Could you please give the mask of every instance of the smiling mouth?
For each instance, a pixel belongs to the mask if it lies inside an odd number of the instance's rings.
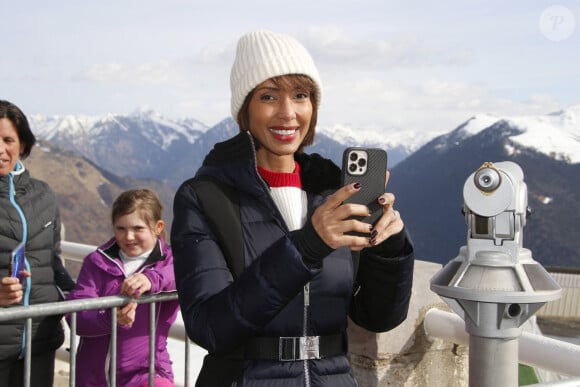
[[[298,128],[285,129],[275,128],[270,128],[270,132],[276,135],[283,136],[287,136],[295,134],[298,130]]]

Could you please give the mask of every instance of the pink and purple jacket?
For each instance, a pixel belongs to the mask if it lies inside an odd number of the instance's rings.
[[[111,309],[81,311],[77,313],[77,333],[80,337],[77,353],[76,384],[81,387],[90,386],[107,386],[109,375],[109,351],[111,328]],[[85,258],[75,287],[68,296],[68,300],[91,298],[119,295],[122,283],[127,278],[119,253],[119,248],[114,237]],[[148,380],[149,362],[149,324],[150,306],[146,304],[138,304],[135,321],[131,328],[117,326],[117,370],[116,377],[118,386],[138,386]],[[176,289],[171,249],[161,238],[146,261],[137,271],[148,277],[152,286],[150,293],[170,292]],[[167,350],[167,338],[169,330],[176,318],[180,305],[176,300],[158,303],[155,308],[156,336],[155,371],[157,375],[173,381],[172,363]],[[70,325],[70,316],[66,315],[67,320]]]

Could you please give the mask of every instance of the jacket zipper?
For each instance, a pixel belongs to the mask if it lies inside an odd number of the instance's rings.
[[[308,334],[308,313],[310,302],[310,283],[307,283],[304,287],[304,299],[303,322],[303,335],[305,338]],[[305,383],[305,387],[310,387],[311,385],[309,368],[307,359],[303,360],[304,367]]]
[[[310,283],[307,283],[304,287],[304,293],[303,324],[303,335],[305,338],[308,334],[308,313],[310,302]],[[250,135],[250,139],[255,162],[255,171],[259,179],[259,180],[266,192],[270,192],[270,188],[268,185],[260,175],[257,169],[257,158],[255,150],[253,138]],[[309,373],[308,361],[307,359],[303,360],[304,369],[304,373],[305,387],[311,387],[310,372]],[[273,217],[278,220],[279,225],[288,232],[288,230],[283,220],[281,223],[278,216]],[[277,208],[275,204],[274,203],[274,208]]]
[[[26,218],[22,209],[16,201],[16,188],[14,182],[14,177],[13,173],[9,173],[9,200],[13,207],[17,212],[21,220],[23,229],[22,241],[26,244],[28,231]],[[25,287],[22,304],[25,306],[29,305],[29,301],[31,289],[31,280],[29,276],[25,280]],[[23,330],[21,346],[21,350],[18,358],[23,359],[25,354],[26,346],[26,335],[33,333],[28,331],[23,326]],[[30,272],[31,268],[25,253],[24,257],[25,269]]]

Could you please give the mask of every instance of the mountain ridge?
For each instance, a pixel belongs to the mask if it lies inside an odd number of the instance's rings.
[[[546,154],[531,146],[524,146],[515,140],[525,132],[525,128],[517,127],[510,121],[499,119],[486,128],[470,134],[465,131],[465,123],[449,133],[434,139],[393,168],[389,186],[397,195],[396,205],[405,216],[407,226],[414,238],[418,258],[441,263],[445,263],[456,256],[460,247],[466,244],[467,228],[461,210],[463,203],[462,191],[465,179],[485,162],[514,161],[524,170],[524,179],[528,188],[528,199],[532,214],[523,232],[524,247],[530,248],[536,260],[547,265],[567,267],[580,265],[580,243],[575,235],[579,223],[575,214],[579,212],[580,164]]]
[[[99,167],[93,162],[73,151],[68,150],[48,141],[39,140],[33,148],[29,157],[22,162],[29,171],[32,177],[47,182],[55,194],[59,207],[66,240],[81,243],[99,245],[105,242],[113,235],[110,214],[110,209],[115,198],[124,190],[135,188],[149,188],[155,191],[162,201],[164,218],[169,228],[173,217],[172,206],[174,190],[165,184],[156,180],[117,176]]]
[[[367,135],[350,128],[324,128],[319,130],[314,144],[305,150],[310,153],[319,153],[339,164],[345,146],[364,145],[383,147],[387,142],[391,175],[388,190],[397,196],[396,204],[414,240],[418,259],[443,263],[453,258],[466,242],[466,226],[461,212],[463,183],[468,176],[485,162],[514,161],[524,170],[532,216],[524,230],[524,247],[529,247],[539,262],[555,266],[579,266],[580,239],[573,232],[579,227],[575,214],[579,212],[580,194],[580,165],[574,154],[580,154],[580,105],[560,111],[533,117],[499,117],[489,114],[475,115],[448,132],[418,141],[414,149],[412,142],[400,140],[414,135],[401,133],[396,136],[387,132],[380,144],[377,139],[380,135]],[[144,110],[128,116],[109,116],[99,119],[67,117],[57,120],[37,117],[31,121],[32,128],[43,144],[51,149],[45,156],[49,158],[62,157],[63,168],[79,175],[82,169],[93,168],[101,180],[80,181],[72,175],[66,180],[55,179],[58,163],[46,171],[50,161],[30,162],[33,177],[40,169],[46,170],[38,175],[54,187],[63,209],[63,218],[69,230],[87,228],[83,221],[101,224],[98,238],[89,240],[77,231],[73,240],[82,243],[96,243],[109,233],[108,207],[116,195],[128,187],[147,186],[159,191],[163,197],[166,217],[171,217],[173,195],[178,185],[193,175],[213,145],[236,134],[239,130],[233,119],[227,118],[210,128],[189,120],[189,133],[176,121],[166,119],[154,111]],[[76,206],[95,207],[86,214],[80,214]],[[96,184],[101,188],[89,192],[82,189]],[[58,132],[74,124],[67,135]],[[163,133],[172,140],[163,139]],[[567,145],[558,149],[558,143]]]
[[[140,178],[150,178],[164,181],[175,187],[194,173],[201,164],[210,144],[226,139],[239,130],[234,120],[229,117],[210,127],[192,118],[170,119],[155,111],[147,108],[141,108],[128,115],[107,114],[100,116],[52,116],[32,115],[30,119],[32,128],[39,138],[50,141],[67,149],[74,150],[92,160],[101,167],[121,176],[125,175]],[[389,152],[389,164],[392,166],[406,157],[436,134],[408,134],[404,136],[394,133],[384,138],[379,134],[367,131],[342,128],[319,128],[314,146],[310,148],[312,152],[325,150],[325,155],[340,164],[345,141],[354,142],[354,145],[377,147],[385,149]],[[340,136],[348,136],[346,140]]]

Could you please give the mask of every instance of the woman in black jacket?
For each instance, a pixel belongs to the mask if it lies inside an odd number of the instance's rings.
[[[293,38],[267,31],[256,31],[243,36],[238,43],[235,61],[231,72],[232,114],[241,128],[238,135],[215,146],[193,179],[212,179],[234,191],[239,207],[239,218],[230,222],[242,224],[243,248],[233,259],[243,260],[245,270],[235,277],[230,270],[217,230],[212,228],[212,214],[205,212],[194,185],[188,181],[179,188],[175,198],[171,239],[175,260],[175,273],[184,322],[189,337],[209,352],[197,381],[197,386],[357,386],[347,357],[346,338],[347,316],[366,329],[378,332],[390,330],[405,320],[410,299],[413,267],[413,249],[399,214],[394,208],[394,194],[385,193],[376,198],[384,210],[375,226],[347,217],[369,215],[364,205],[341,204],[361,187],[356,183],[340,187],[340,169],[328,159],[304,153],[304,148],[313,142],[322,89],[318,72],[307,50]],[[352,252],[360,256],[357,271]],[[348,235],[353,230],[366,236]]]
[[[60,219],[57,204],[52,191],[46,183],[31,177],[21,161],[29,155],[36,141],[25,116],[18,107],[7,101],[0,100],[0,307],[9,307],[13,305],[30,305],[63,300],[62,290],[71,290],[75,284],[64,268],[60,259]],[[32,340],[32,369],[30,382],[33,387],[52,386],[55,362],[55,351],[64,342],[64,333],[60,322],[61,316],[47,316],[33,319],[31,336]],[[24,355],[24,320],[0,322],[0,386],[18,387],[23,385]],[[22,268],[12,275],[12,253],[18,251],[21,256]]]

